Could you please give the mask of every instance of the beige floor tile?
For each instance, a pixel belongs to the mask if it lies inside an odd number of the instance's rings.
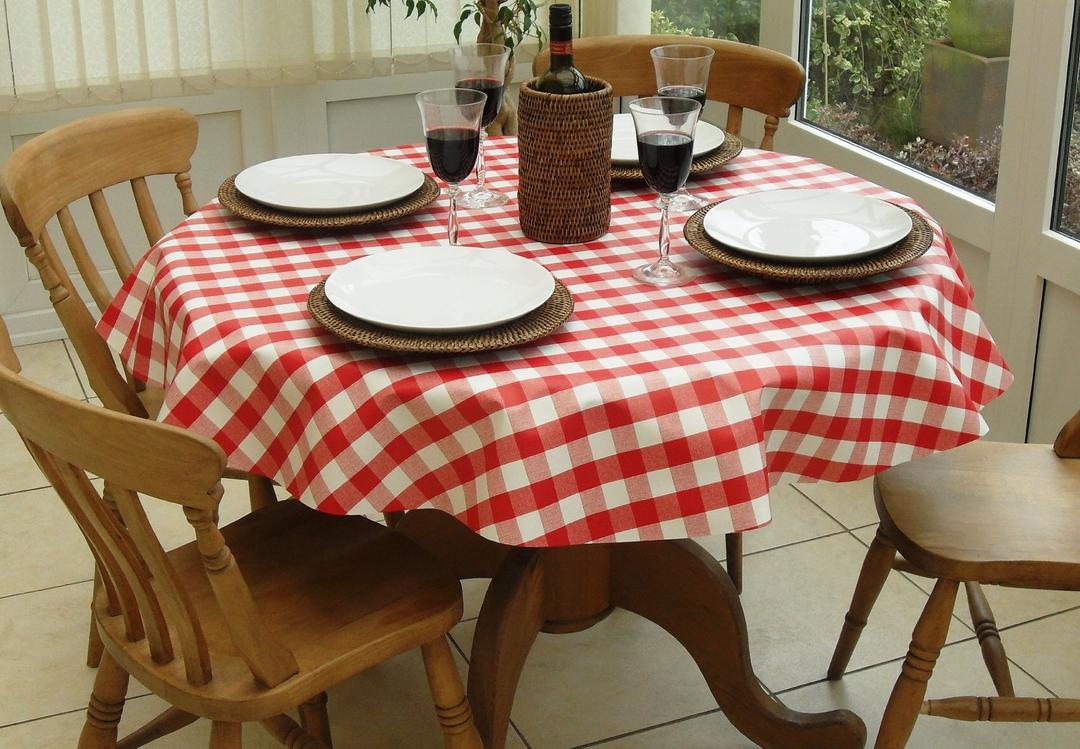
[[[1080,699],[1080,649],[1078,643],[1080,632],[1080,610],[1073,610],[1002,631],[1002,639],[1008,656],[1059,696]]]
[[[58,340],[16,347],[16,353],[22,367],[22,374],[36,383],[73,398],[83,399],[90,393],[82,388],[73,363],[74,357],[70,357],[63,341]]]
[[[855,528],[877,522],[878,518],[874,504],[872,487],[873,481],[872,477],[860,481],[844,483],[820,482],[808,484],[795,484],[796,488],[802,493],[848,528]]]
[[[0,726],[82,708],[86,705],[96,672],[85,665],[92,583],[82,583],[68,586],[14,596],[0,600],[0,662],[4,666],[0,678]],[[137,685],[131,694],[145,694],[145,690]]]
[[[51,488],[0,497],[0,597],[90,579],[93,574],[93,559],[78,528],[62,503]]]
[[[462,619],[465,620],[475,619],[478,615],[488,588],[490,583],[490,579],[484,578],[480,579],[463,580],[461,583],[462,588],[464,607]]]
[[[983,587],[984,593],[992,609],[999,628],[1012,626],[1080,606],[1080,592],[1024,589],[988,585]],[[964,588],[960,587],[955,613],[966,622],[971,621]],[[915,575],[907,575],[913,582],[928,593],[934,585],[933,580]],[[868,545],[876,532],[876,528],[865,528],[854,531],[855,535]]]
[[[0,495],[44,487],[48,484],[14,428],[5,416],[0,416],[0,478]]]
[[[1080,724],[1040,725],[1003,724],[988,725],[929,718],[919,718],[908,749],[937,749],[942,746],[957,749],[1035,747],[1054,749],[1077,746],[1080,741]],[[900,669],[900,662],[893,662],[848,675],[842,680],[811,685],[779,696],[788,706],[798,710],[819,711],[841,708],[854,710],[866,722],[869,734],[866,746],[873,746],[884,707]],[[723,714],[714,713],[602,744],[603,749],[748,749],[756,745],[740,736]],[[970,642],[945,647],[928,690],[930,698],[964,694],[992,694],[992,685],[982,669],[977,647]],[[1047,694],[1036,683],[1021,673],[1014,678],[1017,688],[1033,696]]]
[[[745,561],[743,602],[750,636],[750,644],[757,674],[769,688],[779,691],[823,678],[848,607],[866,548],[851,535],[845,534],[816,540],[748,556]],[[888,580],[876,604],[874,619],[864,632],[851,662],[852,669],[902,656],[906,652],[913,624],[927,599],[926,594],[903,578],[896,576]],[[949,641],[973,635],[960,621],[955,620]]]
[[[435,749],[442,746],[441,735],[427,689],[423,667],[418,653],[407,653],[373,669],[330,691],[328,707],[335,749],[398,749],[402,747]],[[80,711],[0,729],[0,746],[24,749],[52,749],[63,746],[74,746],[84,720],[84,713]],[[121,736],[158,714],[167,705],[154,695],[130,699],[126,705],[120,731]],[[188,749],[207,746],[210,722],[200,720],[188,727],[152,744],[155,749]],[[281,749],[259,725],[248,724],[244,726],[243,741],[244,749]],[[513,732],[506,745],[511,749],[524,749],[525,745]],[[465,673],[465,661],[458,656],[459,671]]]
[[[712,697],[688,654],[672,637],[650,622],[623,611],[618,611],[588,631],[569,635],[540,634],[522,673],[512,717],[533,749],[564,749],[716,707]],[[461,623],[452,633],[465,652],[470,652],[475,621]]]
[[[770,498],[774,518],[769,525],[743,534],[744,554],[799,542],[842,531],[844,528],[787,483],[773,489]],[[726,557],[725,536],[719,536],[694,539],[721,561]]]

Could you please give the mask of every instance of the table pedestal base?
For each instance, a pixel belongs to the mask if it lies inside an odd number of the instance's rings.
[[[468,688],[474,719],[487,749],[503,749],[518,678],[538,632],[568,633],[588,629],[619,607],[649,619],[674,636],[694,658],[721,709],[736,728],[761,746],[788,749],[857,749],[865,745],[866,729],[860,718],[846,709],[813,714],[791,710],[765,692],[753,672],[740,598],[722,565],[693,541],[663,541],[534,549],[503,546],[484,540],[444,513],[422,510],[408,513],[396,526],[464,577],[493,577],[477,623],[471,655]]]

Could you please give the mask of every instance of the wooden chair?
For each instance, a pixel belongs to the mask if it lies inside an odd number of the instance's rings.
[[[759,147],[771,150],[780,118],[786,117],[803,90],[805,79],[804,69],[798,62],[783,54],[756,46],[717,39],[670,35],[622,35],[580,38],[574,44],[575,65],[586,74],[609,81],[616,97],[650,95],[656,92],[655,72],[650,54],[653,48],[669,44],[698,44],[714,49],[715,55],[710,70],[707,99],[729,104],[726,132],[741,136],[744,109],[748,108],[766,115],[764,137]],[[742,536],[738,532],[726,535],[726,568],[738,591],[742,591]],[[533,60],[533,75],[541,75],[550,66],[550,54],[546,49]]]
[[[805,77],[804,69],[798,62],[783,54],[756,46],[726,40],[670,35],[621,35],[580,38],[574,42],[575,65],[584,73],[610,82],[615,96],[632,96],[653,95],[656,91],[655,73],[649,50],[668,44],[692,44],[710,47],[715,52],[706,96],[710,100],[727,103],[729,107],[725,131],[741,136],[744,109],[750,109],[766,115],[764,137],[759,147],[771,150],[780,119],[788,116],[791,107],[803,92]],[[539,75],[549,68],[549,52],[545,50],[533,60],[533,73]]]
[[[877,476],[874,493],[881,524],[867,554],[828,673],[830,679],[841,678],[875,601],[891,569],[938,579],[914,630],[911,646],[885,711],[876,745],[878,749],[905,747],[919,713],[963,720],[1018,721],[1080,721],[1080,699],[1015,698],[1008,664],[992,613],[980,586],[989,584],[1023,588],[1080,590],[1080,459],[1080,436],[1080,411],[1065,426],[1052,446],[980,442],[893,468]],[[926,686],[944,643],[959,584],[964,583],[972,619],[985,660],[999,697],[961,697],[923,702]]]
[[[297,749],[327,749],[331,746],[325,690],[380,662],[420,647],[447,749],[483,749],[445,634],[462,616],[459,581],[405,537],[362,517],[332,517],[307,508],[294,500],[276,503],[219,529],[217,517],[225,455],[214,443],[183,430],[69,399],[37,386],[14,372],[17,363],[5,330],[0,328],[0,405],[75,519],[99,566],[102,583],[95,596],[94,613],[105,646],[78,749],[134,749],[203,717],[213,721],[210,749],[240,749],[242,723],[258,721],[283,745]],[[182,507],[197,540],[165,553],[144,513],[144,501],[165,501]],[[130,676],[173,706],[118,743],[117,730]],[[86,474],[102,477],[106,488],[100,495]],[[283,713],[298,707],[300,725]]]
[[[199,208],[191,190],[190,161],[197,142],[198,126],[193,115],[179,108],[136,108],[88,118],[52,129],[15,150],[0,176],[0,199],[9,223],[35,269],[86,372],[90,387],[107,407],[136,416],[155,418],[165,395],[162,390],[144,385],[118,370],[107,345],[96,332],[94,318],[75,289],[45,225],[56,217],[68,250],[99,311],[104,311],[113,299],[69,210],[72,203],[87,199],[115,269],[122,279],[131,274],[134,264],[121,237],[103,190],[113,185],[129,182],[149,247],[165,233],[147,185],[147,177],[164,174],[173,176],[185,215]],[[250,502],[254,510],[277,501],[271,480],[230,469],[227,476],[248,480]],[[96,667],[101,650],[92,627],[87,663]]]

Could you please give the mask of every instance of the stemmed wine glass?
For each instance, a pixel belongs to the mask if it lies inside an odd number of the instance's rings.
[[[416,96],[424,130],[429,161],[435,174],[447,183],[450,200],[448,226],[448,243],[458,245],[457,199],[460,182],[471,173],[476,163],[480,140],[480,124],[488,97],[485,93],[470,89],[449,88],[425,91]]]
[[[660,215],[659,260],[638,268],[633,274],[636,279],[660,287],[678,286],[690,279],[689,275],[668,259],[670,236],[668,222],[668,212],[673,196],[684,184],[689,174],[693,155],[693,135],[701,110],[700,102],[688,98],[659,96],[638,99],[629,104],[636,132],[640,168],[648,185],[659,194]]]
[[[488,96],[481,124],[476,187],[462,194],[460,203],[467,208],[482,209],[503,206],[509,201],[505,194],[487,188],[485,183],[486,173],[484,154],[484,139],[486,134],[484,130],[495,120],[501,110],[505,76],[510,50],[503,44],[479,43],[455,47],[449,52],[455,87],[482,91]]]
[[[664,97],[682,97],[696,100],[704,109],[711,65],[715,51],[705,45],[673,44],[654,48],[650,52],[654,65],[658,95]],[[707,204],[681,188],[672,201],[670,209],[677,212],[692,212]]]

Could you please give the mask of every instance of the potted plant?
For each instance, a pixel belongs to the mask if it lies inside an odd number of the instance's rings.
[[[503,44],[511,49],[505,77],[504,98],[499,116],[486,130],[491,135],[515,134],[517,130],[517,115],[516,106],[510,94],[515,58],[514,51],[522,42],[531,37],[536,39],[538,43],[543,44],[543,29],[537,22],[538,3],[534,0],[471,0],[464,5],[454,29],[455,39],[460,42],[464,27],[470,20],[479,27],[477,42]]]
[[[470,0],[464,4],[459,18],[454,27],[455,40],[460,43],[464,27],[471,19],[479,29],[477,41],[481,43],[503,44],[511,49],[505,77],[504,98],[499,117],[486,129],[490,135],[516,134],[517,115],[515,106],[510,96],[510,87],[513,75],[515,48],[528,38],[535,38],[539,44],[543,44],[543,29],[537,22],[538,4],[535,0]],[[428,11],[437,16],[437,8],[434,0],[400,0],[406,5],[406,19],[415,13],[418,19]],[[393,0],[366,0],[366,11],[371,12],[378,6],[391,7]]]
[[[923,61],[920,133],[926,140],[946,144],[965,136],[973,141],[990,139],[1003,120],[1014,0],[952,0],[949,12],[950,39],[927,42]]]

